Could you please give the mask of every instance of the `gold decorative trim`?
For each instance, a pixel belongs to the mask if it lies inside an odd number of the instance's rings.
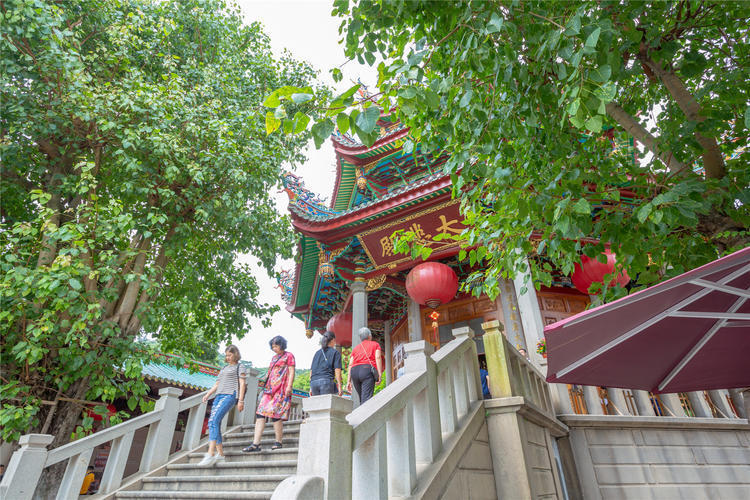
[[[369,279],[368,279],[366,283],[366,291],[373,291],[379,289],[385,283],[386,279],[386,274],[382,274]]]

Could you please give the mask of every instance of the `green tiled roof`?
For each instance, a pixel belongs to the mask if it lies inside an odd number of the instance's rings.
[[[205,390],[211,388],[215,383],[217,379],[217,375],[200,371],[192,372],[187,368],[180,368],[164,363],[150,363],[143,366],[142,373],[143,377],[162,382],[172,383],[178,386],[187,387],[198,390]],[[218,374],[218,369],[206,368],[205,372],[214,371]]]

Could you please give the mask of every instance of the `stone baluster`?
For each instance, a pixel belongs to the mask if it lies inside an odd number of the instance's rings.
[[[470,401],[481,400],[483,396],[480,376],[476,344],[473,340],[475,336],[474,332],[470,327],[466,326],[451,330],[455,339],[467,339],[471,340],[471,348],[467,350],[464,356],[464,361]]]
[[[98,493],[110,493],[116,490],[120,487],[130,451],[135,431],[132,431],[113,440],[112,444],[102,478],[100,482]],[[190,431],[188,426],[185,436],[185,442],[184,449],[194,449],[197,445],[197,440],[192,447],[187,440]],[[204,414],[206,405],[205,403],[201,403]],[[198,434],[200,433],[201,427],[198,427]],[[203,423],[202,416],[199,424]],[[190,412],[196,408],[195,406]]]
[[[571,400],[570,394],[566,384],[550,384],[550,388],[551,392],[556,393],[556,397],[552,396],[555,402],[554,409],[557,414],[575,414]]]
[[[257,398],[258,382],[258,371],[248,367],[245,380],[246,382],[246,389],[244,397],[244,408],[242,412],[238,411],[237,405],[232,411],[232,425],[251,425],[254,421]]]
[[[719,390],[712,390],[708,391],[712,401],[724,418],[737,418],[735,414],[732,410],[727,399],[729,392],[725,389],[721,389]]]
[[[381,428],[361,444],[352,454],[352,483],[351,498],[361,500],[386,500],[388,496],[388,472],[386,448],[386,428]],[[339,498],[350,498],[348,496]]]
[[[468,391],[467,387],[466,372],[464,366],[464,361],[461,357],[456,360],[456,364],[448,370],[452,371],[455,396],[456,408],[458,418],[461,418],[467,414],[469,409]]]
[[[159,390],[160,399],[155,403],[155,411],[162,410],[162,416],[160,420],[150,425],[139,468],[139,472],[149,472],[166,463],[169,456],[179,409],[179,397],[183,391],[176,388],[166,387]]]
[[[584,399],[586,403],[587,409],[589,414],[594,415],[602,415],[603,413],[602,405],[600,395],[599,397],[598,387],[594,386],[583,386],[583,393]]]
[[[643,416],[656,416],[653,406],[651,402],[651,398],[648,391],[640,390],[632,390],[638,415]]]
[[[503,335],[500,330],[500,323],[494,320],[482,324],[482,328],[485,333],[483,337],[490,390],[493,398],[514,396],[510,374],[512,369],[503,339]]]
[[[455,401],[453,378],[450,370],[447,369],[438,375],[438,395],[441,431],[447,433],[455,432],[458,418]]]
[[[197,447],[200,440],[207,407],[207,403],[201,401],[201,403],[189,409],[187,422],[185,428],[185,433],[183,439],[183,449],[193,449]]]
[[[627,402],[625,397],[624,390],[619,388],[608,388],[607,391],[609,400],[612,404],[616,411],[621,415],[631,415]]]
[[[728,392],[741,419],[742,418],[747,419],[748,415],[746,409],[746,400],[745,396],[750,396],[750,393],[745,392],[744,395],[742,389],[729,389]]]
[[[56,495],[56,500],[74,500],[78,499],[82,483],[83,483],[93,451],[93,446],[70,458]]]
[[[686,393],[690,402],[696,417],[712,418],[713,416],[710,406],[706,400],[702,392],[693,391],[695,392]]]
[[[666,408],[666,416],[681,417],[685,417],[687,416],[682,405],[678,394],[674,393],[664,393],[659,395],[659,399],[664,407]]]
[[[405,373],[418,373],[425,371],[427,380],[426,388],[414,398],[413,403],[414,421],[419,423],[414,429],[415,453],[417,463],[428,464],[434,461],[442,449],[441,422],[441,415],[438,400],[437,366],[431,356],[434,351],[433,345],[423,340],[406,344],[405,351],[407,355],[404,368]]]
[[[20,448],[12,455],[0,486],[0,497],[10,500],[31,500],[39,481],[47,459],[47,446],[52,443],[54,436],[45,434],[28,434],[20,437],[19,442]]]
[[[410,495],[412,490],[416,485],[416,461],[414,435],[414,419],[411,404],[407,405],[395,413],[386,423],[387,449],[387,465],[389,481],[389,487],[388,496],[405,497]]]
[[[408,300],[407,318],[409,335],[409,341],[411,342],[423,340],[422,323],[421,312],[419,303],[410,298]]]
[[[297,463],[297,474],[321,477],[324,482],[324,500],[336,500],[350,497],[352,485],[352,428],[345,416],[352,412],[353,404],[351,400],[332,395],[321,395],[303,399],[303,410],[308,413],[307,419],[300,425],[299,452]]]

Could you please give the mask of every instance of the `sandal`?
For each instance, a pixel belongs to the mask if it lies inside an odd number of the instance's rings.
[[[272,445],[271,450],[275,450],[283,448],[282,447],[282,443],[277,441]]]
[[[254,444],[254,443],[249,446],[242,449],[242,453],[247,453],[260,452],[261,448],[259,444]]]

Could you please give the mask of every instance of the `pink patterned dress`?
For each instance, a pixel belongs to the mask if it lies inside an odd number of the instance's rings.
[[[264,390],[257,411],[258,415],[275,419],[288,420],[288,414],[291,404],[291,397],[285,396],[285,389],[289,383],[290,369],[295,367],[295,358],[289,351],[282,354],[273,356],[265,384],[268,391]]]

